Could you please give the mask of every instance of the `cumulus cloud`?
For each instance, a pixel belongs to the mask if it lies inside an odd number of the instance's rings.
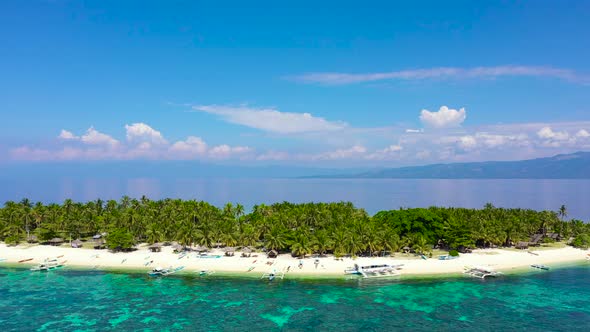
[[[273,108],[254,108],[243,106],[202,105],[200,106],[193,106],[193,110],[217,115],[228,122],[245,126],[270,132],[284,134],[288,134],[310,132],[320,132],[341,130],[349,126],[345,123],[340,121],[329,121],[320,117],[315,117],[308,113],[301,113],[281,112]]]
[[[75,140],[80,138],[72,133],[72,132],[62,129],[58,137],[59,138],[65,140]]]
[[[586,138],[590,137],[590,133],[586,130],[584,129],[579,130],[576,134],[576,137],[581,138]]]
[[[253,150],[249,147],[241,146],[231,147],[228,145],[224,144],[222,145],[216,146],[212,148],[208,151],[209,156],[216,159],[224,159],[228,158],[233,155],[242,155]]]
[[[85,134],[80,137],[80,139],[83,143],[91,145],[107,145],[114,146],[119,144],[119,141],[106,134],[102,133],[98,131],[92,127],[90,127]]]
[[[552,130],[552,128],[547,126],[540,129],[537,133],[537,134],[540,138],[553,140],[558,141],[563,141],[568,140],[570,136],[567,132],[563,131],[559,132],[559,131],[556,132]]]
[[[466,112],[464,108],[458,110],[450,109],[446,106],[441,106],[438,112],[431,112],[425,109],[421,111],[420,118],[421,122],[425,125],[429,127],[437,128],[441,128],[456,127],[460,125],[465,121],[466,117]]]
[[[154,144],[167,144],[167,142],[159,131],[155,130],[147,124],[143,123],[134,123],[130,125],[125,125],[126,133],[126,137],[129,142],[139,142],[137,143],[148,142]]]
[[[186,140],[176,142],[170,147],[170,151],[178,153],[182,155],[189,156],[197,156],[204,155],[207,151],[207,145],[202,138],[193,136],[189,136]]]
[[[347,159],[363,154],[368,150],[364,146],[360,145],[355,145],[351,147],[344,149],[338,149],[334,151],[331,151],[318,155],[317,159],[330,160],[343,159]]]
[[[309,73],[293,77],[294,80],[306,83],[315,83],[329,85],[339,85],[388,80],[415,80],[438,79],[459,79],[494,78],[507,76],[520,77],[544,77],[558,79],[575,83],[588,84],[590,80],[588,76],[577,73],[569,69],[533,66],[507,66],[478,67],[470,68],[443,67],[372,73],[347,73],[329,72]]]
[[[184,140],[169,144],[160,132],[143,123],[135,123],[125,126],[127,139],[127,143],[122,143],[107,134],[102,133],[91,127],[85,133],[79,137],[66,130],[62,130],[59,137],[64,140],[69,141],[66,146],[52,149],[23,146],[12,149],[10,154],[13,159],[18,160],[41,161],[80,160],[128,160],[141,158],[146,159],[225,159],[237,157],[241,158],[255,150],[246,146],[232,146],[223,144],[210,148],[202,138],[194,136],[189,136]]]

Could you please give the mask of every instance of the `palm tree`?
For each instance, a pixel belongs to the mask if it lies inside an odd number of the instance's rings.
[[[563,219],[567,217],[568,214],[567,209],[565,205],[561,205],[558,211],[558,214],[562,221],[563,221]]]

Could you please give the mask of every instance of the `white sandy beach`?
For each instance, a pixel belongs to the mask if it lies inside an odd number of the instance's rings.
[[[74,268],[86,268],[110,270],[115,269],[149,270],[154,267],[173,267],[184,266],[184,273],[188,273],[206,270],[222,273],[258,276],[273,269],[286,272],[286,279],[290,276],[311,277],[344,277],[344,270],[355,264],[363,265],[378,264],[404,264],[401,275],[432,275],[457,274],[462,272],[466,266],[486,266],[507,273],[529,268],[531,264],[543,264],[548,266],[585,261],[589,251],[569,247],[554,249],[532,250],[536,255],[523,251],[496,249],[479,249],[453,260],[439,260],[435,257],[426,260],[399,253],[392,257],[364,258],[344,258],[338,261],[332,256],[318,258],[319,262],[316,267],[315,258],[298,259],[285,254],[271,260],[263,253],[253,253],[250,258],[240,257],[241,252],[236,252],[234,257],[226,257],[222,251],[213,249],[208,255],[220,255],[220,258],[200,258],[197,253],[190,253],[181,258],[179,254],[173,253],[172,247],[162,247],[162,252],[153,253],[148,250],[147,245],[140,246],[138,250],[127,253],[112,253],[106,250],[76,249],[63,246],[58,247],[42,245],[9,247],[0,242],[0,264],[18,264],[21,260],[33,259],[19,264],[26,266],[40,263],[47,258],[59,257],[60,261],[66,261],[65,265]],[[299,262],[303,263],[300,269]]]

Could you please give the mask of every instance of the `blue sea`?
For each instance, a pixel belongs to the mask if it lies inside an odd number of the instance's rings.
[[[248,209],[257,204],[287,201],[296,203],[311,202],[349,201],[373,214],[381,210],[396,209],[403,207],[452,206],[456,207],[481,208],[488,202],[500,207],[515,207],[557,211],[561,205],[566,205],[569,217],[590,221],[590,179],[565,180],[513,179],[502,180],[496,179],[358,179],[227,179],[221,178],[199,179],[182,178],[174,179],[140,178],[103,178],[81,177],[72,178],[62,177],[55,178],[23,177],[14,178],[0,177],[0,202],[27,197],[33,201],[60,202],[68,198],[78,201],[119,199],[124,195],[139,198],[144,195],[151,199],[174,198],[205,200],[220,207],[228,202],[241,203]]]
[[[214,331],[389,331],[400,330],[431,331],[587,331],[590,324],[590,264],[546,271],[535,271],[528,274],[484,280],[463,277],[429,280],[277,280],[270,282],[256,279],[187,275],[153,279],[142,273],[134,274],[93,271],[77,271],[65,269],[46,273],[33,273],[25,269],[0,268],[0,325],[3,331]]]

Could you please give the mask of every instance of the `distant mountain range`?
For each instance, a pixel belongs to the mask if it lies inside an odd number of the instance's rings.
[[[573,179],[590,178],[590,152],[579,152],[571,154],[562,154],[551,157],[517,161],[498,161],[440,164],[375,170],[366,172],[335,175],[323,175],[313,176],[317,178],[399,178],[422,179],[507,179],[515,178],[526,179]]]

